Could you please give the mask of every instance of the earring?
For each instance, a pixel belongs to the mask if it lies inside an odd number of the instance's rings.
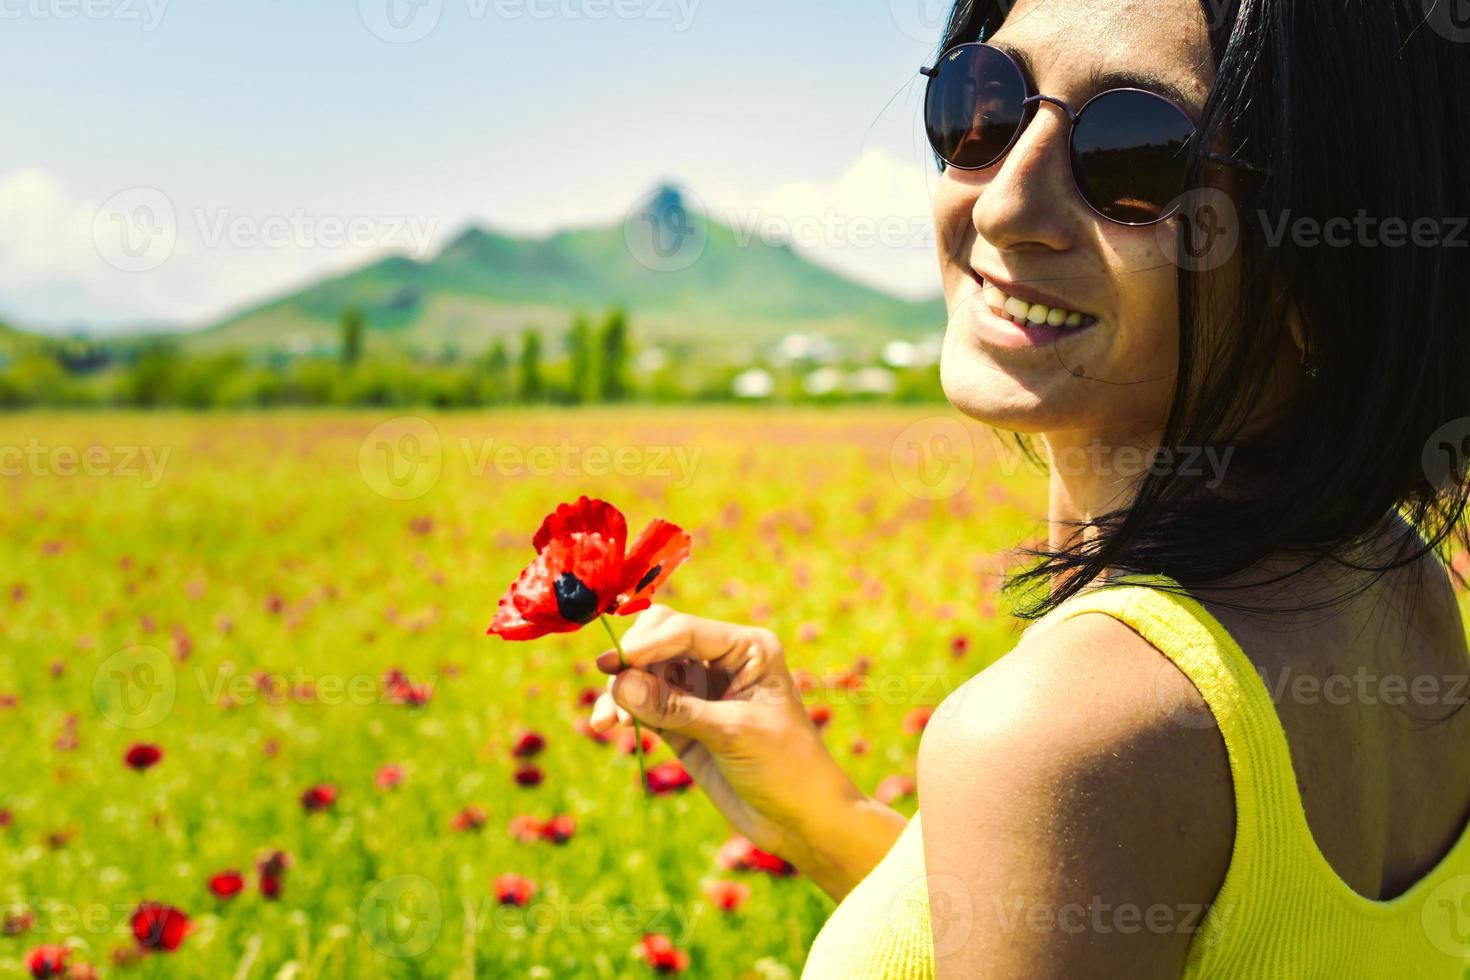
[[[1294,343],[1301,350],[1302,356],[1301,363],[1304,376],[1310,379],[1316,379],[1320,374],[1320,368],[1312,361],[1310,345],[1304,336],[1298,316],[1294,314],[1288,320],[1288,326]]]

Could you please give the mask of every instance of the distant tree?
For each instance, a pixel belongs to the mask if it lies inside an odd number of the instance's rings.
[[[600,356],[598,364],[598,394],[602,401],[615,402],[624,399],[628,391],[626,376],[628,352],[627,324],[626,315],[621,309],[614,309],[608,315],[602,326],[600,336]]]
[[[361,310],[354,306],[344,308],[341,317],[341,360],[344,366],[352,366],[360,360],[363,350],[365,324]]]
[[[567,343],[570,362],[570,372],[568,400],[574,404],[580,403],[587,399],[592,392],[592,340],[590,327],[585,317],[579,313],[574,319],[569,333]]]
[[[494,402],[508,402],[513,400],[514,393],[511,387],[510,359],[504,341],[497,339],[485,356],[483,364],[484,386],[487,393],[487,400]]]
[[[524,334],[520,353],[519,368],[519,379],[517,390],[520,401],[524,403],[532,403],[542,400],[544,393],[544,385],[541,373],[541,338],[539,332],[534,329],[527,329]]]

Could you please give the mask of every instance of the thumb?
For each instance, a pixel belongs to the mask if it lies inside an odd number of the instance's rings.
[[[657,728],[678,733],[703,742],[721,731],[724,712],[730,706],[726,703],[709,701],[695,697],[670,685],[654,674],[630,667],[615,676],[611,688],[613,700],[638,719]]]

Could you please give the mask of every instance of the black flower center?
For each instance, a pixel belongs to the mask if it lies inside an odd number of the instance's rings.
[[[585,625],[598,615],[598,596],[572,572],[564,572],[555,579],[554,592],[559,614],[568,621]]]

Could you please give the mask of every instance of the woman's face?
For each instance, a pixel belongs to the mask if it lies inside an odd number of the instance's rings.
[[[1148,433],[1163,427],[1176,371],[1179,321],[1176,270],[1160,234],[1174,235],[1174,221],[1159,227],[1127,227],[1111,223],[1092,212],[1079,196],[1070,177],[1067,116],[1057,108],[1043,104],[1007,156],[984,171],[945,170],[935,196],[936,231],[949,318],[942,362],[943,385],[950,401],[969,416],[1004,429],[1030,433]],[[1066,101],[1075,111],[1100,90],[1129,86],[1159,91],[1162,82],[1190,97],[1184,107],[1197,120],[1213,76],[1207,28],[1200,0],[1020,0],[990,42],[1011,52],[1025,68],[1035,91]],[[1040,343],[990,309],[997,290],[1017,299],[1096,317],[1095,324]]]

